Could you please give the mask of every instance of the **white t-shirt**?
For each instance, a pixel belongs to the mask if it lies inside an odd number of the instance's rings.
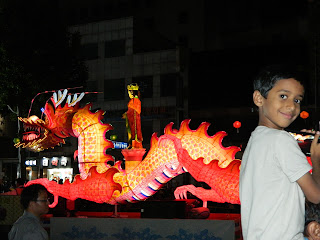
[[[283,240],[300,239],[304,239],[302,233],[304,229],[305,201],[304,194],[296,181],[309,171],[311,167],[298,145],[295,139],[286,131],[273,129],[263,126],[258,126],[252,133],[242,159],[240,174],[240,191],[241,213],[241,221],[244,240],[272,240],[279,239]]]

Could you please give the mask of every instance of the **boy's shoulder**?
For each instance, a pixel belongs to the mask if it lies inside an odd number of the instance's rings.
[[[288,132],[284,130],[281,130],[270,128],[263,126],[258,126],[252,133],[252,137],[256,138],[260,138],[262,140],[270,140],[276,142],[288,141],[292,141],[295,142],[294,138]]]

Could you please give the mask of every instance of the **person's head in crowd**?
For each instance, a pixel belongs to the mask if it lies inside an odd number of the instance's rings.
[[[49,210],[49,206],[48,195],[47,191],[45,187],[39,184],[34,184],[24,188],[21,195],[21,203],[24,209],[29,212],[38,217],[39,217],[44,214],[46,214]]]
[[[305,219],[305,227],[304,234],[307,239],[312,240],[320,240],[320,204],[314,204],[307,201],[306,200]]]
[[[22,178],[17,178],[16,181],[16,187],[24,186],[24,182]]]

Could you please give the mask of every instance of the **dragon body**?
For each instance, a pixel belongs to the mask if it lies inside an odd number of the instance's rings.
[[[172,129],[173,123],[169,124],[164,131],[164,135],[158,137],[154,133],[151,139],[150,149],[145,158],[130,172],[121,168],[121,161],[116,162],[112,167],[107,161],[114,160],[112,156],[106,154],[106,150],[113,147],[113,143],[105,137],[106,132],[113,129],[111,125],[102,123],[103,111],[92,112],[90,103],[80,109],[79,102],[72,106],[68,101],[63,108],[52,98],[53,105],[46,103],[44,120],[32,116],[28,118],[18,118],[24,123],[25,131],[22,141],[16,145],[35,151],[41,151],[64,143],[64,137],[78,137],[78,149],[75,154],[78,158],[80,177],[78,174],[72,183],[68,181],[61,185],[43,178],[29,181],[28,185],[38,183],[44,185],[55,197],[55,201],[50,207],[54,207],[57,203],[58,196],[73,200],[80,198],[100,203],[119,204],[144,200],[151,196],[166,183],[181,173],[189,172],[197,181],[206,182],[212,189],[197,188],[193,185],[181,186],[176,189],[175,194],[176,198],[186,197],[186,193],[190,192],[204,201],[227,202],[239,204],[239,178],[240,160],[234,159],[235,155],[240,149],[234,146],[228,147],[222,147],[222,140],[226,136],[226,132],[219,132],[212,136],[207,135],[208,123],[202,123],[195,131],[189,128],[189,120],[183,120],[179,130]],[[60,94],[60,103],[64,99]]]

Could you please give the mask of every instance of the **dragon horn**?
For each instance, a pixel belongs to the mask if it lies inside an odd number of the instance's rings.
[[[54,105],[58,100],[57,99],[57,95],[55,91],[53,94],[53,99]]]
[[[59,89],[58,94],[55,92],[54,91],[53,98],[55,106],[55,108],[59,106],[65,98],[67,94],[68,90],[66,89],[64,89],[63,94]]]
[[[66,101],[69,106],[70,104],[71,98],[71,94],[70,96],[69,94]]]
[[[77,103],[84,97],[85,93],[83,91],[79,96],[78,98],[77,94],[74,94],[74,96],[72,102],[70,103],[71,97],[70,95],[70,99],[68,96],[68,101],[69,99],[68,104],[69,106],[73,106]]]

